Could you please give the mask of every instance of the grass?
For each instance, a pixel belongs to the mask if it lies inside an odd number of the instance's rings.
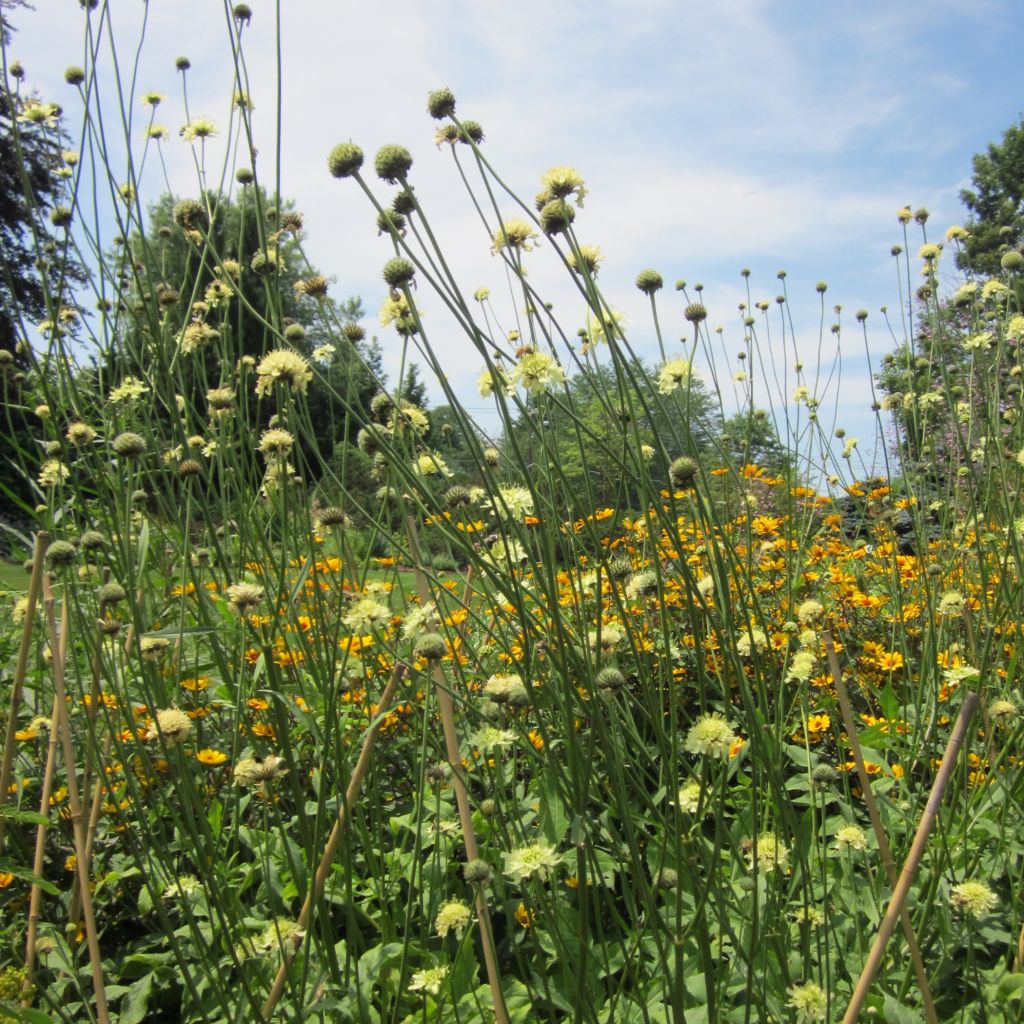
[[[6,590],[16,593],[27,591],[29,578],[22,565],[8,562],[0,562],[0,590]]]

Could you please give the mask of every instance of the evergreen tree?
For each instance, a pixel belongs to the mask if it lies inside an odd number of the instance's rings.
[[[1024,242],[1024,116],[1018,123],[1010,126],[1004,133],[1000,142],[990,144],[985,152],[973,156],[972,188],[960,191],[961,200],[972,215],[966,224],[969,234],[958,257],[959,266],[984,277],[999,274],[1002,255],[1010,249],[1020,249]]]
[[[25,407],[31,400],[22,388],[33,360],[20,340],[35,337],[35,325],[49,318],[57,322],[72,308],[71,289],[84,278],[80,265],[68,255],[64,227],[71,214],[61,203],[65,193],[65,179],[73,172],[62,154],[67,140],[60,126],[60,108],[40,101],[35,95],[23,93],[24,72],[16,60],[8,65],[9,82],[0,82],[0,374],[0,395],[5,411],[0,422],[8,444],[4,459],[0,461],[0,518],[20,520],[24,506],[35,502],[22,466],[25,455],[34,455],[33,420]],[[18,0],[0,0],[0,36],[6,49],[13,30],[7,16],[10,9],[26,6]]]

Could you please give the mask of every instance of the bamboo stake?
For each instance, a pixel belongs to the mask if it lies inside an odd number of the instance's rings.
[[[854,1024],[869,990],[871,983],[883,957],[888,940],[891,936],[897,920],[904,911],[905,902],[914,879],[927,842],[934,825],[944,793],[979,699],[977,693],[969,692],[966,696],[946,749],[910,850],[867,960],[863,968],[843,1019],[843,1024]]]
[[[823,635],[828,661],[839,699],[841,712],[856,765],[860,784],[890,889],[895,890],[898,881],[895,863],[866,769],[860,745],[848,692],[842,675],[831,632],[824,629]],[[929,1024],[938,1024],[938,1018],[925,966],[908,911],[903,907],[900,912],[900,921],[922,998],[925,1014]]]
[[[342,835],[348,824],[350,809],[357,800],[363,779],[369,766],[374,746],[383,720],[392,703],[396,689],[406,670],[404,665],[397,665],[378,703],[377,716],[365,733],[362,746],[331,833],[328,839],[316,872],[312,889],[307,895],[300,911],[297,923],[300,930],[307,929],[315,905],[321,897]],[[288,970],[297,950],[293,948],[283,951],[281,964],[262,1010],[262,1019],[268,1022],[283,993]]]
[[[90,735],[94,737],[94,727],[98,711],[100,698],[102,691],[101,683],[103,635],[100,622],[97,623],[95,648],[91,664],[91,691],[90,700],[87,710],[90,728]],[[91,774],[91,761],[86,759],[83,774],[82,793],[83,803],[87,803],[90,798]],[[109,582],[110,574],[109,567],[103,570],[103,583]],[[105,609],[101,603],[100,610],[101,621]]]
[[[51,714],[47,750],[39,808],[40,815],[48,816],[57,756],[59,720],[57,698],[55,692]],[[25,950],[26,979],[24,991],[28,992],[32,984],[34,971],[42,889],[36,881],[31,886]],[[40,823],[37,827],[33,864],[33,873],[38,878],[42,878],[45,856],[45,840],[49,824]],[[67,607],[65,603],[62,609],[62,630],[59,656],[64,665],[66,657]]]
[[[42,584],[45,552],[49,534],[40,530],[36,535],[33,554],[33,566],[27,598],[27,605],[15,670],[3,751],[0,763],[0,808],[7,803],[17,728],[17,718],[31,645],[31,637],[36,608]],[[3,850],[6,825],[6,819],[0,816],[0,854]]]
[[[101,951],[99,947],[90,889],[90,876],[77,778],[77,768],[66,701],[66,692],[63,665],[58,653],[60,649],[54,612],[54,598],[47,584],[44,604],[51,649],[54,653],[53,668],[58,729],[62,747],[75,848],[77,877],[87,944],[92,972],[98,1024],[109,1024],[109,1018],[103,974]]]
[[[447,757],[452,770],[452,785],[456,799],[462,831],[467,863],[478,859],[479,855],[466,786],[455,723],[454,705],[441,666],[435,661],[432,673],[443,729]],[[475,901],[487,976],[494,1006],[495,1024],[510,1024],[502,990],[494,945],[490,915],[483,886],[475,886]],[[416,526],[413,517],[406,515],[406,526],[410,550],[413,559],[418,593],[424,605],[430,600],[430,596],[419,547]]]

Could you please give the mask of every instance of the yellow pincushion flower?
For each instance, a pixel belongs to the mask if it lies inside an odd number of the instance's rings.
[[[862,829],[855,825],[849,824],[838,829],[835,836],[836,849],[862,852],[867,849],[867,838]]]
[[[505,875],[512,879],[522,880],[534,875],[543,878],[562,863],[562,858],[553,847],[544,841],[538,841],[505,854]]]
[[[986,883],[973,880],[968,880],[954,886],[951,891],[951,901],[954,907],[970,917],[981,917],[993,910],[998,902],[998,897]]]
[[[529,251],[534,247],[532,242],[539,237],[537,233],[528,222],[521,219],[513,218],[503,222],[502,226],[493,232],[492,251],[496,253],[504,249],[513,249],[519,251]]]
[[[586,191],[583,178],[576,169],[570,166],[562,165],[553,167],[543,174],[541,178],[541,184],[546,193],[556,199],[565,199],[571,196],[575,196],[576,204],[582,207]]]
[[[774,832],[765,832],[758,836],[751,846],[748,856],[750,866],[752,870],[756,867],[757,872],[767,872],[773,870],[778,870],[784,873],[788,871],[790,852],[788,848]]]
[[[659,372],[657,380],[657,387],[660,394],[668,395],[686,383],[690,376],[691,370],[690,362],[684,358],[670,360],[665,363]]]
[[[790,989],[790,998],[787,1005],[795,1011],[798,1024],[814,1024],[825,1019],[828,1004],[826,992],[816,983],[808,982]]]
[[[469,908],[463,901],[457,899],[447,901],[441,905],[435,919],[435,927],[438,935],[443,938],[450,932],[454,932],[457,938],[461,938],[471,919],[471,912]]]
[[[195,117],[181,128],[179,133],[186,142],[193,142],[197,140],[203,140],[214,137],[219,133],[214,121],[204,117]]]
[[[185,712],[177,708],[169,708],[157,711],[154,725],[150,729],[147,734],[147,739],[156,739],[159,735],[167,742],[171,744],[180,744],[186,741],[192,729],[192,721]]]
[[[725,718],[716,712],[703,715],[691,728],[685,742],[686,750],[697,755],[723,758],[728,757],[730,749],[736,738],[735,733]]]
[[[279,381],[298,393],[306,393],[308,382],[314,377],[304,358],[291,350],[279,349],[270,353],[263,358],[256,368],[257,375],[256,394],[260,396],[270,394],[275,383]]]

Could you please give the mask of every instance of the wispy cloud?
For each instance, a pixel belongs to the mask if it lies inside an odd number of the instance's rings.
[[[601,282],[631,322],[636,345],[649,356],[656,350],[645,300],[631,285],[638,269],[654,265],[666,275],[666,332],[674,338],[683,328],[671,286],[677,276],[703,282],[712,317],[733,332],[739,323],[740,267],[750,266],[755,297],[775,298],[775,271],[785,266],[801,359],[815,352],[821,315],[815,280],[829,281],[828,303],[870,309],[898,303],[888,248],[898,237],[893,212],[904,202],[929,205],[939,225],[962,219],[957,192],[969,174],[970,155],[1019,116],[1013,80],[1022,33],[1009,0],[938,0],[927,11],[875,0],[854,7],[782,5],[764,0],[725,0],[712,5],[663,0],[599,0],[587,5],[539,0],[484,5],[466,0],[331,5],[315,0],[292,0],[282,8],[282,185],[308,217],[307,249],[314,263],[338,279],[339,294],[361,293],[372,310],[384,293],[378,272],[391,247],[375,234],[373,211],[351,182],[337,182],[326,175],[325,156],[335,141],[352,138],[371,155],[382,142],[400,142],[413,149],[415,186],[468,293],[485,283],[499,296],[506,289],[500,262],[489,255],[486,232],[462,191],[448,152],[436,152],[424,107],[427,90],[447,83],[457,92],[460,113],[484,123],[487,155],[514,189],[528,199],[551,163],[573,163],[585,174],[591,193],[577,223],[580,236],[606,250]],[[139,55],[137,90],[156,89],[171,96],[158,118],[176,130],[186,119],[174,57],[189,56],[189,109],[226,123],[233,86],[222,7],[204,0],[181,0],[173,5],[107,5],[124,68],[129,68],[143,12],[148,10],[148,34]],[[41,92],[62,102],[74,124],[78,100],[62,79],[64,65],[82,63],[81,22],[24,10],[13,47]],[[243,36],[262,181],[273,181],[277,98],[273,8],[254,1],[254,19]],[[531,280],[552,299],[570,331],[582,318],[581,304],[549,250],[531,260]],[[450,374],[475,406],[476,357],[423,296],[452,364]],[[197,190],[191,151],[175,138],[164,146],[173,188],[183,194]],[[865,389],[859,385],[840,394],[844,418],[865,417]],[[869,347],[880,354],[892,339],[869,318]],[[207,156],[214,162],[224,150],[213,145]]]

